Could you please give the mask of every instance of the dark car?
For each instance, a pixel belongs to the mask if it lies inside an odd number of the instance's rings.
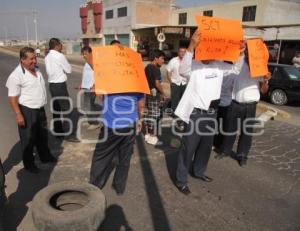
[[[269,88],[268,95],[272,103],[278,105],[283,105],[290,101],[300,101],[300,69],[296,68],[295,66],[279,64],[275,64],[269,63],[269,70],[273,76],[269,82]]]

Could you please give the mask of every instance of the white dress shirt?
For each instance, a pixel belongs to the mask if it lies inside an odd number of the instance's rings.
[[[251,78],[250,75],[250,71],[249,66],[245,60],[246,59],[243,59],[243,63],[241,71],[234,79],[234,82],[232,94],[232,99],[240,103],[247,103],[258,102],[260,99],[260,82],[263,81],[263,78]]]
[[[189,81],[187,87],[183,96],[180,101],[175,113],[178,117],[187,123],[189,123],[190,116],[194,108],[196,108],[204,110],[208,110],[210,105],[211,101],[220,99],[221,89],[223,78],[223,76],[227,76],[231,74],[238,74],[240,71],[242,63],[242,57],[238,62],[233,65],[223,62],[215,61],[205,64],[201,62],[193,61],[193,53],[187,51],[180,66],[179,71],[180,74],[190,80]]]
[[[226,107],[230,105],[232,101],[232,93],[233,89],[234,79],[236,76],[237,75],[231,74],[224,78],[223,79],[221,91],[220,102],[219,106]]]
[[[166,68],[169,73],[171,74],[171,82],[179,86],[182,85],[186,85],[187,81],[187,79],[180,75],[179,71],[179,67],[181,63],[181,59],[180,61],[179,57],[173,57],[169,62]]]
[[[48,82],[51,83],[61,83],[67,81],[67,77],[66,73],[69,74],[71,73],[71,66],[64,55],[61,53],[55,50],[50,50],[48,54],[45,58],[46,71],[48,76]]]
[[[95,82],[94,79],[94,72],[90,65],[87,63],[86,62],[83,68],[82,81],[81,88],[85,89],[89,89],[88,90],[92,88]]]
[[[8,88],[8,97],[14,97],[19,96],[18,100],[19,104],[20,104],[29,108],[36,109],[43,107],[47,102],[47,98],[44,78],[39,70],[37,68],[36,71],[37,77],[33,75],[19,64],[15,69],[10,75],[6,83],[6,87]]]

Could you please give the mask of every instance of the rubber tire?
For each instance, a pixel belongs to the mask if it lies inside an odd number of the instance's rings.
[[[272,104],[279,105],[285,105],[287,103],[288,99],[286,94],[283,90],[279,89],[275,89],[271,92],[270,96],[270,99],[272,103]],[[279,93],[283,95],[284,98],[282,102],[279,103],[275,101],[274,100],[273,98],[275,93]]]
[[[104,195],[100,189],[88,183],[76,182],[59,182],[61,183],[54,184],[47,187],[38,192],[34,198],[32,204],[32,214],[34,225],[38,231],[97,231],[105,216],[106,201]],[[71,191],[75,191],[82,192],[86,194],[89,201],[87,203],[84,207],[74,211],[61,211],[54,208],[50,205],[50,200],[55,194],[66,191]]]

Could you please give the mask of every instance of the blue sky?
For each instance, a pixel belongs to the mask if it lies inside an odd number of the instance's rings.
[[[0,39],[5,37],[5,33],[10,38],[26,38],[26,16],[19,11],[36,9],[38,12],[38,33],[40,38],[48,38],[53,36],[63,38],[67,38],[69,37],[74,38],[80,36],[80,29],[79,6],[86,1],[84,0],[0,0]],[[219,2],[225,2],[230,0],[175,0],[177,5],[184,7]],[[30,39],[34,39],[34,25],[32,16],[27,17],[29,36]],[[18,13],[14,12],[18,11]]]

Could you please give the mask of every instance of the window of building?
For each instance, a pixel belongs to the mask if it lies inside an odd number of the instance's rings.
[[[213,15],[213,10],[206,10],[208,11],[203,11],[203,16],[207,16],[212,17]]]
[[[127,15],[127,7],[121,7],[123,8],[118,8],[118,17],[126,17]]]
[[[182,25],[187,24],[187,13],[179,13],[179,25]]]
[[[256,14],[256,10],[257,6],[247,6],[243,8],[243,16],[242,21],[245,22],[255,21]]]
[[[106,16],[105,15],[106,19],[112,19],[113,17],[113,10],[107,10],[105,14]]]

